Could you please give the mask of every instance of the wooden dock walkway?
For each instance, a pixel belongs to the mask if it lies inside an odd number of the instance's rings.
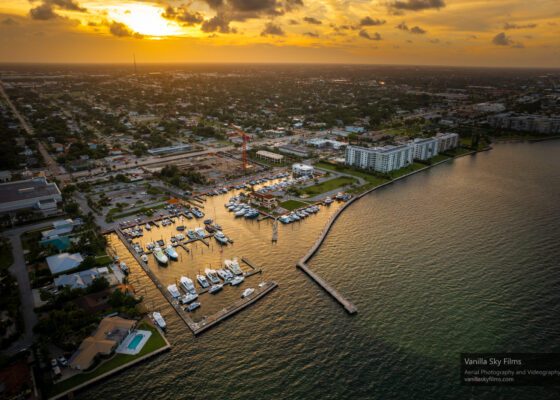
[[[353,303],[352,303],[343,296],[327,282],[317,274],[310,269],[305,263],[298,262],[297,267],[302,270],[320,286],[343,306],[349,314],[353,314],[357,313],[357,309]]]

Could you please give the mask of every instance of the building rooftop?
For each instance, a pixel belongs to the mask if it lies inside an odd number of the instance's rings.
[[[46,258],[46,261],[52,274],[57,274],[74,269],[84,261],[83,257],[78,253],[71,254],[69,253],[61,253]]]
[[[60,196],[61,193],[56,184],[47,182],[46,178],[40,177],[26,180],[4,183],[0,184],[0,203],[7,203],[49,196]]]

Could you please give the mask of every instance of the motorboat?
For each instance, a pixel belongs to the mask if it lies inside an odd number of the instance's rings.
[[[248,288],[244,290],[241,295],[241,298],[245,298],[250,296],[251,295],[255,292],[255,289],[251,288]]]
[[[236,286],[240,284],[244,281],[244,277],[242,276],[237,276],[229,283],[233,286]]]
[[[183,304],[187,304],[197,299],[198,298],[198,294],[196,293],[191,293],[189,292],[181,297],[180,299],[180,303]]]
[[[253,209],[248,209],[244,216],[245,218],[249,219],[253,219],[258,217],[260,213],[257,210]]]
[[[185,230],[185,226],[181,225],[182,226],[177,226],[176,229],[178,231],[183,231]]]
[[[343,200],[344,196],[344,193],[340,192],[339,192],[335,195],[335,199],[338,200]]]
[[[211,225],[213,222],[213,220],[211,219],[207,219],[202,222],[206,225]]]
[[[333,201],[331,197],[327,196],[324,201],[325,206],[326,205],[331,205],[329,204],[333,203]]]
[[[218,292],[223,289],[223,284],[215,284],[210,287],[208,291],[209,293],[214,294]]]
[[[229,269],[233,274],[238,275],[242,275],[243,271],[241,269],[237,260],[238,259],[235,259],[231,260],[224,260],[224,263],[227,269]]]
[[[233,275],[229,270],[225,269],[220,269],[216,270],[217,274],[225,281],[229,281],[229,280],[233,279]]]
[[[190,220],[191,219],[193,219],[193,214],[189,212],[185,214],[186,218]]]
[[[208,288],[210,285],[206,277],[207,276],[202,275],[198,274],[200,275],[197,275],[197,280],[202,287],[204,288]]]
[[[183,234],[179,234],[175,235],[175,237],[177,241],[181,241],[185,239],[185,235]]]
[[[192,280],[189,278],[185,276],[181,276],[179,281],[184,290],[190,293],[196,293],[196,289]]]
[[[153,251],[153,254],[159,264],[166,265],[168,262],[168,258],[164,253],[160,247],[156,247]]]
[[[293,221],[299,221],[301,219],[296,213],[292,212],[290,215],[290,219]]]
[[[187,236],[192,240],[197,239],[197,237],[196,233],[192,230],[188,230],[187,232]]]
[[[149,262],[148,261],[148,256],[145,254],[144,253],[141,257],[141,260],[145,263]]]
[[[169,258],[176,261],[179,257],[177,252],[173,246],[172,245],[168,245],[165,250],[166,253]]]
[[[199,302],[192,302],[192,303],[188,305],[185,309],[187,311],[192,311],[200,307],[201,303]]]
[[[152,315],[152,317],[154,321],[161,329],[165,330],[166,328],[166,323],[164,319],[160,313],[158,312],[153,312]]]
[[[227,237],[220,231],[216,231],[214,235],[214,238],[221,244],[227,245],[229,241]]]
[[[151,229],[151,225],[148,223],[147,222],[145,226],[146,230],[150,231]]]
[[[239,209],[241,210],[235,212],[235,216],[237,217],[241,217],[245,215],[247,212],[248,211],[244,208]]]
[[[195,227],[195,232],[198,238],[202,239],[205,238],[206,234],[205,230],[203,228],[197,227],[196,229]]]
[[[181,295],[180,291],[178,289],[176,284],[171,284],[167,286],[167,289],[171,295],[175,298],[179,298]]]
[[[220,283],[220,279],[219,278],[216,271],[212,269],[208,268],[206,268],[205,271],[205,273],[208,278],[212,284],[218,284]]]

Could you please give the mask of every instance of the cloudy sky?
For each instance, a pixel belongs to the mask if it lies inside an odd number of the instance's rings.
[[[220,0],[162,1],[72,0],[0,0],[0,62],[131,62],[133,53],[139,62],[278,62],[501,66],[522,67],[527,66],[560,67],[560,0],[255,0]]]

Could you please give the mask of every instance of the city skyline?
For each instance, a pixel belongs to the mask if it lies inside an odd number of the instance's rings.
[[[560,65],[560,5],[557,1],[542,0],[530,4],[517,0],[502,1],[496,4],[474,1],[413,0],[340,2],[316,0],[197,0],[192,2],[160,1],[39,0],[35,1],[7,0],[0,5],[0,62],[45,63],[131,63],[133,53],[139,63],[309,63],[388,64],[531,67],[555,68]]]

